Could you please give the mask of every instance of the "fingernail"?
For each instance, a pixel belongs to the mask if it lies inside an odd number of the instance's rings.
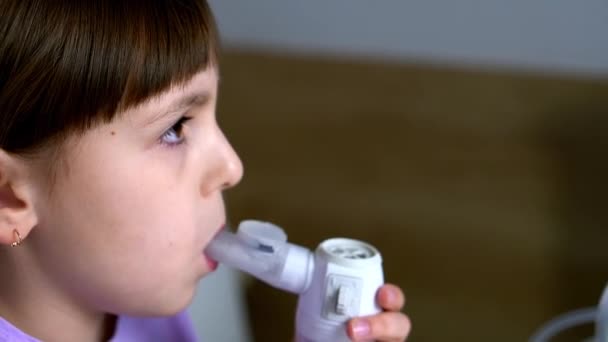
[[[371,329],[370,323],[365,319],[356,319],[353,323],[353,333],[355,338],[359,339],[368,337],[370,335]]]
[[[395,302],[395,301],[397,297],[397,292],[395,289],[388,287],[386,293],[386,299],[391,303]]]

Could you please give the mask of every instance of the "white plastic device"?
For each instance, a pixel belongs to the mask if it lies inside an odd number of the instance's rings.
[[[376,292],[384,282],[381,255],[376,248],[364,242],[352,239],[336,238],[325,240],[317,248],[314,253],[306,248],[286,242],[288,237],[281,228],[270,223],[252,220],[247,220],[240,224],[236,234],[226,230],[219,233],[204,251],[211,257],[221,263],[248,273],[274,287],[299,295],[296,317],[296,342],[343,342],[350,341],[346,334],[345,323],[350,319],[357,316],[372,315],[382,311],[376,302]]]

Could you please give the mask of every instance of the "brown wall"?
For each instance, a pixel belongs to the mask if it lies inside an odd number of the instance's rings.
[[[363,239],[377,246],[383,253],[386,279],[405,289],[408,299],[406,311],[415,323],[411,341],[524,341],[542,322],[563,311],[596,304],[608,277],[607,151],[608,143],[608,81],[589,81],[525,74],[474,71],[415,65],[386,65],[264,55],[231,51],[223,57],[219,120],[245,163],[245,177],[241,185],[227,194],[230,218],[234,223],[246,218],[269,220],[286,227],[291,241],[314,248],[322,239],[339,236]],[[248,293],[256,341],[287,341],[292,332],[296,298],[254,281]],[[591,328],[579,330],[577,336],[590,336]]]

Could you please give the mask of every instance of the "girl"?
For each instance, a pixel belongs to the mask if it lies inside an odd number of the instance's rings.
[[[218,265],[203,254],[204,248],[226,221],[222,191],[238,183],[243,173],[241,162],[218,127],[215,117],[219,63],[217,37],[212,15],[206,1],[90,1],[0,0],[0,245],[0,341],[187,341],[195,339],[190,322],[183,312],[192,299],[197,282]],[[409,319],[400,312],[404,299],[401,289],[388,284],[379,291],[378,303],[387,310],[377,316],[353,319],[346,327],[354,340],[402,341],[409,333]]]

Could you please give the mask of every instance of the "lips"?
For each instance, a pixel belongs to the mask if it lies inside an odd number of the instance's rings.
[[[203,252],[205,259],[206,263],[208,267],[211,271],[215,271],[218,267],[219,266],[219,262],[216,260],[212,258],[205,253]],[[214,236],[214,237],[227,227],[226,224],[223,224]]]
[[[207,263],[208,268],[212,271],[215,271],[218,267],[219,266],[219,262],[213,259],[206,255],[205,254],[205,258]]]

